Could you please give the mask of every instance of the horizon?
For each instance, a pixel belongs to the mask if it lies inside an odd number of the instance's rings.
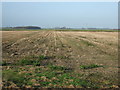
[[[0,27],[1,28],[9,28],[22,27],[30,27],[28,26],[32,27],[30,26],[35,27],[39,27],[43,29],[48,29],[52,28],[51,29],[61,28],[65,27],[63,28],[70,29],[90,29],[88,28],[92,29],[90,28],[99,29],[120,29],[118,28],[106,28],[102,27],[104,28],[98,27],[76,27],[78,28],[72,27],[68,27],[64,26],[58,27],[60,26],[56,27],[50,27],[50,28],[48,26],[48,28],[44,27],[44,28],[40,26],[34,25],[26,25],[22,26],[14,26],[4,27]]]
[[[7,27],[26,26],[38,26],[42,28],[50,28],[61,27],[76,28],[112,28],[110,29],[116,28],[114,29],[118,28],[118,22],[117,24],[118,18],[118,3],[116,2],[33,2],[3,2],[2,9],[3,20],[3,24],[2,27]]]

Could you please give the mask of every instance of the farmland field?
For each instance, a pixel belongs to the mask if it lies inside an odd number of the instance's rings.
[[[117,88],[118,86],[118,36],[118,32],[87,32],[81,31],[83,32],[77,31],[2,31],[2,57],[3,63],[2,61],[3,68],[2,66],[3,72],[3,81],[2,86],[5,87],[11,87],[15,88],[24,87],[28,88],[33,87],[44,87],[48,88],[50,87],[71,88]]]

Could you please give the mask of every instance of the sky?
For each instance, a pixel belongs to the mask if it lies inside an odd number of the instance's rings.
[[[3,2],[2,5],[2,26],[5,27],[24,26],[39,26],[43,28],[47,28],[62,27],[64,26],[70,28],[118,28],[118,3],[116,2]]]

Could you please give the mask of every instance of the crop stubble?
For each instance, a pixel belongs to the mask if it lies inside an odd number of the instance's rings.
[[[61,31],[2,31],[2,41],[3,47],[2,45],[3,53],[3,61],[12,62],[19,60],[26,57],[33,56],[39,56],[41,55],[54,57],[49,60],[45,63],[51,63],[55,65],[63,66],[71,68],[73,68],[76,73],[84,73],[84,74],[97,72],[102,73],[102,75],[106,77],[110,77],[112,81],[112,79],[117,80],[118,64],[118,33],[116,32],[77,32],[71,31],[67,32]],[[104,68],[102,67],[97,68],[93,69],[85,70],[86,71],[79,69],[80,65],[88,65],[90,64],[96,64],[105,66]]]

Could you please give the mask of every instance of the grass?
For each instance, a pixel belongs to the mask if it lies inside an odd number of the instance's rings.
[[[111,85],[109,81],[104,80],[104,82],[98,82],[99,79],[94,80],[94,78],[100,77],[99,76],[99,75],[94,74],[90,74],[86,77],[89,77],[89,79],[86,78],[85,74],[80,74],[80,72],[78,76],[78,73],[74,72],[74,70],[70,68],[64,67],[66,66],[61,66],[50,64],[43,66],[40,64],[42,63],[41,60],[50,59],[45,56],[32,56],[31,59],[25,59],[27,58],[18,61],[14,67],[15,68],[10,68],[6,70],[5,68],[3,71],[3,80],[4,86],[8,87],[13,85],[14,89],[16,87],[25,87],[29,86],[33,88],[64,88],[62,87],[71,88],[97,88],[102,86],[103,85],[109,86]],[[90,69],[95,68],[102,67],[104,66],[93,64],[89,64],[91,65],[81,65],[80,68],[83,69]],[[9,66],[10,65],[6,62],[3,62],[3,65]],[[103,78],[103,76],[100,76],[101,77],[99,78]],[[32,66],[27,66],[30,65]],[[36,67],[37,66],[39,67]]]
[[[17,74],[19,73],[12,70],[3,70],[2,75],[3,73],[3,80],[5,80],[5,82],[12,82],[16,84],[17,86],[21,86],[26,83],[26,79],[23,74]]]
[[[61,66],[49,65],[49,68],[53,70],[65,70],[66,68]]]
[[[19,65],[29,65],[40,66],[42,61],[42,60],[46,60],[54,58],[55,57],[40,55],[42,56],[32,56],[25,59],[19,60],[20,61],[16,63]],[[32,59],[31,60],[31,58],[32,58]]]
[[[58,58],[63,59],[71,59],[69,57],[65,56],[58,56]]]
[[[91,64],[89,65],[81,65],[80,68],[83,69],[90,69],[94,68],[103,67],[102,65]]]
[[[62,66],[51,65],[47,66],[52,70],[63,71],[71,71],[72,69],[71,68],[67,68]]]
[[[26,59],[21,59],[23,60],[20,60],[16,63],[19,65],[31,65],[35,62],[34,61]]]
[[[52,71],[43,71],[45,72],[37,73],[36,72],[36,76],[42,77],[43,76],[49,79],[51,79],[51,78],[56,76],[58,74],[56,72]]]
[[[11,81],[13,83],[19,87],[27,86],[28,85],[32,87],[64,87],[65,84],[68,88],[71,85],[78,86],[76,85],[83,87],[81,86],[89,87],[89,85],[92,86],[91,84],[88,84],[88,82],[84,80],[79,79],[76,77],[71,75],[75,75],[73,74],[68,72],[64,72],[65,70],[69,70],[70,69],[62,66],[50,65],[49,65],[43,68],[32,67],[35,66],[32,64],[34,63],[36,62],[30,60],[24,59],[18,62],[19,65],[22,65],[22,67],[17,67],[15,70],[15,67],[13,71],[13,69],[7,70],[3,70],[3,81],[6,85],[4,86],[8,86],[11,85]],[[24,65],[30,65],[31,63],[32,65],[31,67],[35,68],[35,72],[34,70],[30,71],[32,70],[26,66]],[[39,84],[37,85],[39,86],[34,86],[35,83]],[[32,82],[31,80],[35,80],[36,82]],[[58,73],[58,71],[60,71],[63,73]],[[38,80],[40,82],[37,82]],[[45,70],[43,69],[46,68]],[[26,69],[24,68],[26,67]],[[22,69],[23,68],[25,69]]]
[[[53,58],[49,56],[44,56],[42,55],[37,57],[41,60]]]
[[[22,59],[23,60],[19,60],[16,64],[17,65],[29,65],[40,66],[41,65],[41,61],[39,60],[34,60]]]
[[[41,81],[41,86],[45,87],[43,86],[47,86],[52,82],[44,81],[42,83]]]
[[[72,72],[73,70],[74,69],[65,67],[61,66],[53,65],[49,65],[47,66],[51,69],[49,70],[56,71],[60,71],[57,73],[61,73]]]
[[[42,67],[34,67],[34,65],[30,66],[31,67],[27,66],[24,65],[16,68],[12,68],[12,71],[11,69],[7,70],[3,70],[3,82],[6,87],[7,85],[7,87],[12,85],[11,82],[15,84],[16,85],[18,86],[16,87],[22,87],[27,86],[39,88],[61,88],[65,87],[67,88],[69,87],[70,89],[72,85],[73,89],[75,87],[82,88],[86,88],[90,87],[91,88],[96,88],[100,86],[98,85],[102,85],[102,83],[100,84],[96,83],[96,80],[92,80],[83,78],[85,76],[81,74],[79,74],[79,75],[73,71],[69,72],[64,72],[66,69],[66,67],[53,65],[49,65]],[[88,76],[90,77],[94,77],[93,73],[92,75]],[[93,68],[93,64],[92,67],[90,65],[89,68]],[[86,69],[86,66],[81,66],[85,68],[83,69]],[[63,73],[58,73],[58,71],[62,72]],[[100,79],[102,77],[101,75]],[[88,70],[88,65],[87,68]],[[31,69],[32,67],[32,71]],[[96,77],[97,79],[97,76]]]
[[[6,61],[4,61],[0,62],[0,65],[3,66],[11,66],[22,65],[20,66],[25,65],[29,65],[40,66],[43,59],[44,60],[52,59],[54,57],[46,56],[40,55],[42,56],[33,56],[27,57],[18,61],[17,61],[13,63],[9,63]]]
[[[19,66],[29,65],[40,66],[41,65],[41,61],[39,60],[32,60],[26,59],[22,59],[14,63],[10,63],[3,61],[1,65],[4,66],[14,66],[21,65]]]
[[[40,55],[42,56],[35,56],[25,57],[25,58],[13,63],[9,63],[5,61],[1,62],[0,65],[5,66],[9,66],[7,65],[11,66],[12,64],[12,66],[17,65],[22,65],[20,66],[25,65],[29,65],[40,66],[43,60],[45,60],[54,59],[55,57],[56,56],[51,57],[53,56],[46,56]],[[51,66],[52,69],[54,67],[54,70],[56,67],[56,69],[60,68],[59,69],[64,67],[60,67]],[[62,58],[67,59],[65,58],[69,59],[66,57],[62,56],[59,58],[61,58],[64,59]]]
[[[88,87],[92,87],[92,83],[88,82],[88,81],[77,78],[73,76],[72,77],[70,73],[56,74],[55,70],[54,72],[48,72],[38,73],[40,74],[36,75],[41,77],[48,78],[46,79],[46,81],[40,82],[40,84],[44,87],[45,86],[49,87],[49,84],[52,84],[52,87],[56,87],[57,86],[61,87],[65,85],[70,86],[71,85],[75,86]],[[49,80],[51,81],[47,80],[47,79],[51,79]]]

